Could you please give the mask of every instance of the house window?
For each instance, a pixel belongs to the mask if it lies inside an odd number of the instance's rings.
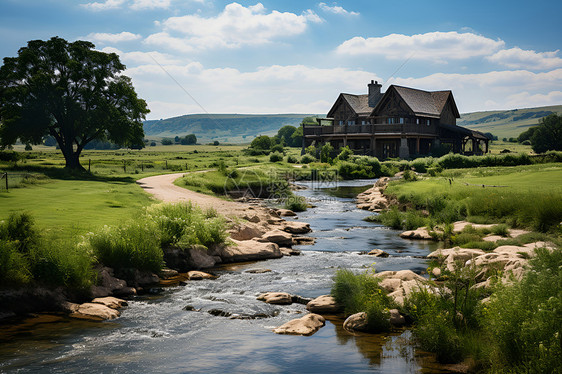
[[[348,121],[348,125],[355,125],[355,121]]]
[[[429,119],[426,120],[426,125],[429,126],[431,125],[431,120]]]
[[[362,120],[361,123],[362,125],[366,125],[366,121],[364,120]]]
[[[400,117],[402,118],[399,118],[399,122],[400,124],[404,124],[404,118]]]
[[[419,125],[420,123],[420,119],[418,118],[416,118],[416,124]]]
[[[343,126],[344,125],[344,121],[342,120],[340,120],[339,123],[340,126]]]
[[[394,124],[395,122],[395,118],[391,117],[390,116],[387,120],[387,123],[390,124]]]

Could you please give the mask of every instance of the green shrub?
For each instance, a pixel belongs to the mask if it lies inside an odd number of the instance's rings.
[[[414,335],[422,348],[428,351],[436,353],[437,360],[441,363],[455,363],[459,362],[464,358],[461,340],[457,331],[451,321],[448,317],[446,311],[437,309],[430,314],[424,314],[414,331]]]
[[[402,214],[397,207],[393,206],[390,210],[384,211],[379,214],[378,219],[379,222],[384,225],[390,227],[394,229],[402,229],[403,225]]]
[[[301,158],[301,163],[304,164],[308,164],[316,161],[316,158],[308,153],[305,153]]]
[[[32,277],[29,267],[29,263],[24,254],[17,250],[16,245],[13,243],[0,239],[0,286],[16,286],[24,284],[30,281]]]
[[[530,260],[531,269],[526,272],[521,282],[516,282],[509,286],[500,286],[491,298],[486,315],[486,330],[490,334],[493,350],[492,363],[493,369],[498,372],[554,373],[559,372],[562,359],[562,317],[562,251],[558,249],[553,251],[542,249],[537,249],[537,255]]]
[[[415,173],[410,170],[405,170],[403,176],[406,181],[416,181],[417,179],[417,177]]]
[[[353,151],[348,147],[350,146],[346,146],[342,148],[341,149],[341,150],[337,157],[338,160],[345,161],[347,160],[353,155]]]
[[[96,256],[100,262],[110,267],[118,269],[129,268],[134,268],[153,272],[157,272],[162,268],[163,253],[160,246],[160,239],[158,234],[158,227],[153,223],[148,220],[141,220],[138,222],[132,222],[119,227],[110,227],[106,226],[97,233],[90,236],[89,240],[90,244],[93,249]]]
[[[88,248],[84,245],[68,239],[63,239],[52,236],[47,236],[41,240],[39,244],[31,249],[30,254],[32,272],[36,281],[45,284],[56,286],[63,286],[67,288],[87,292],[94,283],[95,277],[95,273],[93,269],[93,265],[95,258]]]
[[[283,160],[283,154],[278,152],[275,152],[270,154],[270,159],[269,157],[270,162],[279,162]]]
[[[289,155],[288,157],[287,155],[287,163],[297,163],[299,162],[297,157],[293,155]]]
[[[349,315],[361,312],[367,313],[368,332],[381,332],[390,330],[389,314],[388,310],[393,307],[393,303],[384,290],[379,285],[379,279],[368,273],[356,274],[349,270],[341,269],[336,272],[332,288],[331,293],[337,303],[343,305],[345,314]]]
[[[306,200],[307,199],[302,196],[292,195],[286,199],[284,204],[284,208],[287,209],[297,212],[299,212],[306,211],[308,205]]]
[[[276,144],[271,147],[271,152],[276,153],[284,154],[284,147],[280,144]]]
[[[0,240],[3,240],[11,242],[15,249],[20,252],[27,252],[32,245],[36,243],[38,235],[34,227],[34,221],[32,216],[28,213],[14,213],[10,214],[6,221],[0,221]]]
[[[507,225],[503,224],[499,224],[492,227],[491,231],[494,235],[498,235],[504,237],[508,237],[509,235],[509,228]]]

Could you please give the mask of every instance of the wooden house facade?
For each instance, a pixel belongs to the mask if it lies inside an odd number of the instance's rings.
[[[357,95],[341,93],[328,113],[326,118],[318,118],[318,125],[306,125],[303,129],[303,151],[309,145],[322,146],[328,142],[337,150],[348,145],[355,153],[375,156],[381,159],[397,157],[404,158],[421,155],[429,155],[437,147],[444,146],[456,153],[469,154],[480,154],[488,152],[488,138],[479,132],[467,129],[456,125],[456,119],[460,117],[451,91],[436,91],[430,92],[391,84],[385,93],[380,93],[381,85],[372,80],[368,85],[369,93],[364,95]]]

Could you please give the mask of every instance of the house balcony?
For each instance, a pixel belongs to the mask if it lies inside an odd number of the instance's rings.
[[[348,136],[373,136],[396,135],[417,135],[435,136],[437,135],[435,127],[416,124],[366,124],[364,125],[333,125],[329,126],[313,125],[305,125],[303,128],[303,135],[306,137],[313,137]]]

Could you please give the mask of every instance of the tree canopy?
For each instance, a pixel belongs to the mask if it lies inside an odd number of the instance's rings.
[[[536,127],[530,139],[534,153],[543,153],[550,150],[562,151],[562,115],[551,114],[539,120],[539,126]]]
[[[14,144],[18,138],[25,144],[40,144],[45,136],[52,136],[57,142],[65,158],[67,168],[81,168],[79,157],[86,144],[94,140],[109,141],[122,146],[137,147],[142,146],[144,134],[142,121],[149,111],[145,101],[137,97],[130,78],[120,74],[125,68],[115,53],[109,54],[94,50],[95,46],[91,42],[85,41],[70,42],[58,37],[54,37],[47,41],[37,40],[29,41],[27,46],[20,49],[17,57],[4,57],[4,63],[0,70],[0,146],[5,147]]]

